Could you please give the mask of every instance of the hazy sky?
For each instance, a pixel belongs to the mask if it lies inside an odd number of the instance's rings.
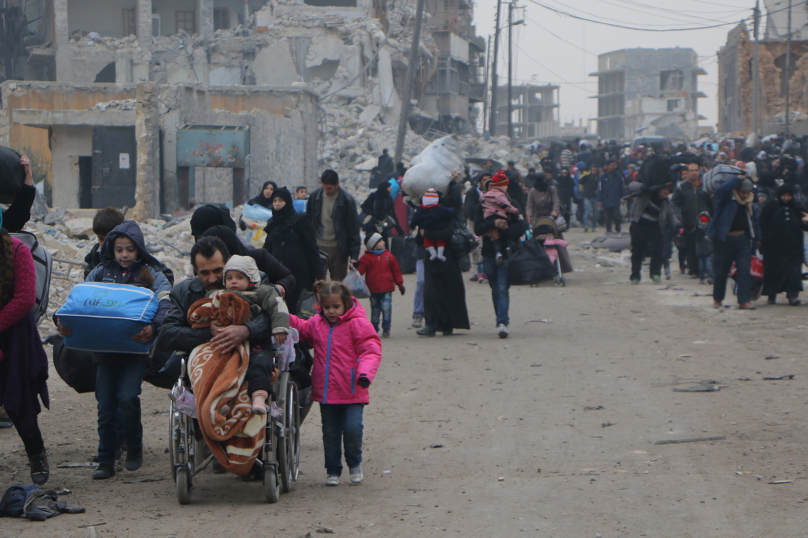
[[[597,116],[597,100],[587,98],[597,94],[597,78],[587,75],[597,70],[597,55],[610,51],[636,47],[655,48],[684,47],[693,48],[699,56],[700,64],[709,74],[699,77],[699,89],[708,96],[699,100],[699,112],[708,118],[700,123],[715,127],[717,119],[717,51],[725,44],[728,31],[743,19],[749,19],[748,26],[752,28],[751,19],[755,0],[566,0],[535,0],[542,4],[582,17],[625,26],[659,29],[672,29],[711,26],[727,22],[734,23],[722,27],[692,31],[647,32],[622,29],[583,21],[555,13],[529,0],[520,0],[516,5],[525,8],[525,26],[514,26],[514,84],[534,80],[540,83],[560,84],[560,115],[562,122],[586,120]],[[477,0],[474,10],[478,34],[487,37],[495,32],[496,0]],[[507,5],[502,2],[499,77],[507,77]],[[765,24],[765,11],[761,0],[762,24]],[[514,20],[522,19],[514,11]]]

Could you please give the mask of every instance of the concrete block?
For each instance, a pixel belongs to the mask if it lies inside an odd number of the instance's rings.
[[[288,41],[284,38],[267,48],[258,53],[255,60],[252,64],[252,69],[255,75],[257,85],[277,85],[279,86],[290,85],[295,82],[301,82],[302,79],[297,72],[293,59],[290,53]]]
[[[311,41],[306,59],[306,68],[322,65],[324,61],[330,60],[335,61],[340,60],[340,56],[344,45],[342,39],[331,36],[314,36]]]

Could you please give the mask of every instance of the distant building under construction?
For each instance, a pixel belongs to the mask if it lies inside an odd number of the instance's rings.
[[[598,70],[590,75],[598,78],[598,95],[591,97],[598,100],[597,131],[600,138],[624,140],[639,136],[663,136],[675,140],[692,140],[698,137],[698,121],[706,118],[698,114],[698,100],[707,96],[698,89],[698,77],[707,73],[698,64],[698,56],[692,48],[678,48],[662,49],[635,48],[615,51],[598,55]]]

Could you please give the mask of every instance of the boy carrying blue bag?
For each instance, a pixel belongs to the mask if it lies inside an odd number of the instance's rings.
[[[118,441],[115,427],[116,415],[120,406],[123,417],[123,434],[127,449],[125,468],[131,472],[141,467],[143,458],[141,413],[139,396],[144,373],[150,359],[150,353],[94,352],[94,359],[97,369],[95,393],[98,404],[99,465],[92,475],[92,479],[107,479],[115,474],[114,463]],[[161,268],[161,263],[146,250],[143,234],[136,222],[127,220],[112,230],[107,236],[101,248],[101,263],[86,277],[85,281],[136,286],[152,290],[159,301],[157,311],[150,323],[146,324],[138,333],[131,336],[131,340],[149,346],[158,334],[158,329],[170,307],[169,295],[171,287]],[[58,321],[58,331],[65,336],[71,336],[73,332]],[[103,346],[104,334],[100,331],[96,336],[99,341],[99,349],[110,349]]]

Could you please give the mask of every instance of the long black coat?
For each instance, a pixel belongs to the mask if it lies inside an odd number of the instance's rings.
[[[470,325],[466,303],[466,296],[462,272],[459,265],[459,260],[449,245],[454,229],[453,225],[440,230],[425,230],[426,239],[446,241],[447,245],[444,254],[447,261],[431,260],[426,256],[424,260],[424,317],[427,326],[437,331],[446,331],[452,329],[470,329]],[[419,234],[417,242],[420,247],[423,243],[423,238]]]
[[[267,236],[264,245],[264,249],[291,271],[295,278],[296,284],[292,293],[287,293],[286,302],[291,313],[297,313],[298,302],[301,294],[304,290],[311,290],[316,277],[320,276],[324,273],[314,233],[314,229],[309,218],[302,214],[296,214],[294,219],[278,221],[271,218],[265,229]]]
[[[764,260],[764,282],[763,295],[771,296],[781,292],[795,294],[803,290],[802,277],[802,268],[804,252],[802,214],[805,209],[793,199],[789,204],[784,204],[777,199],[766,202],[759,219],[762,236],[761,252]]]

